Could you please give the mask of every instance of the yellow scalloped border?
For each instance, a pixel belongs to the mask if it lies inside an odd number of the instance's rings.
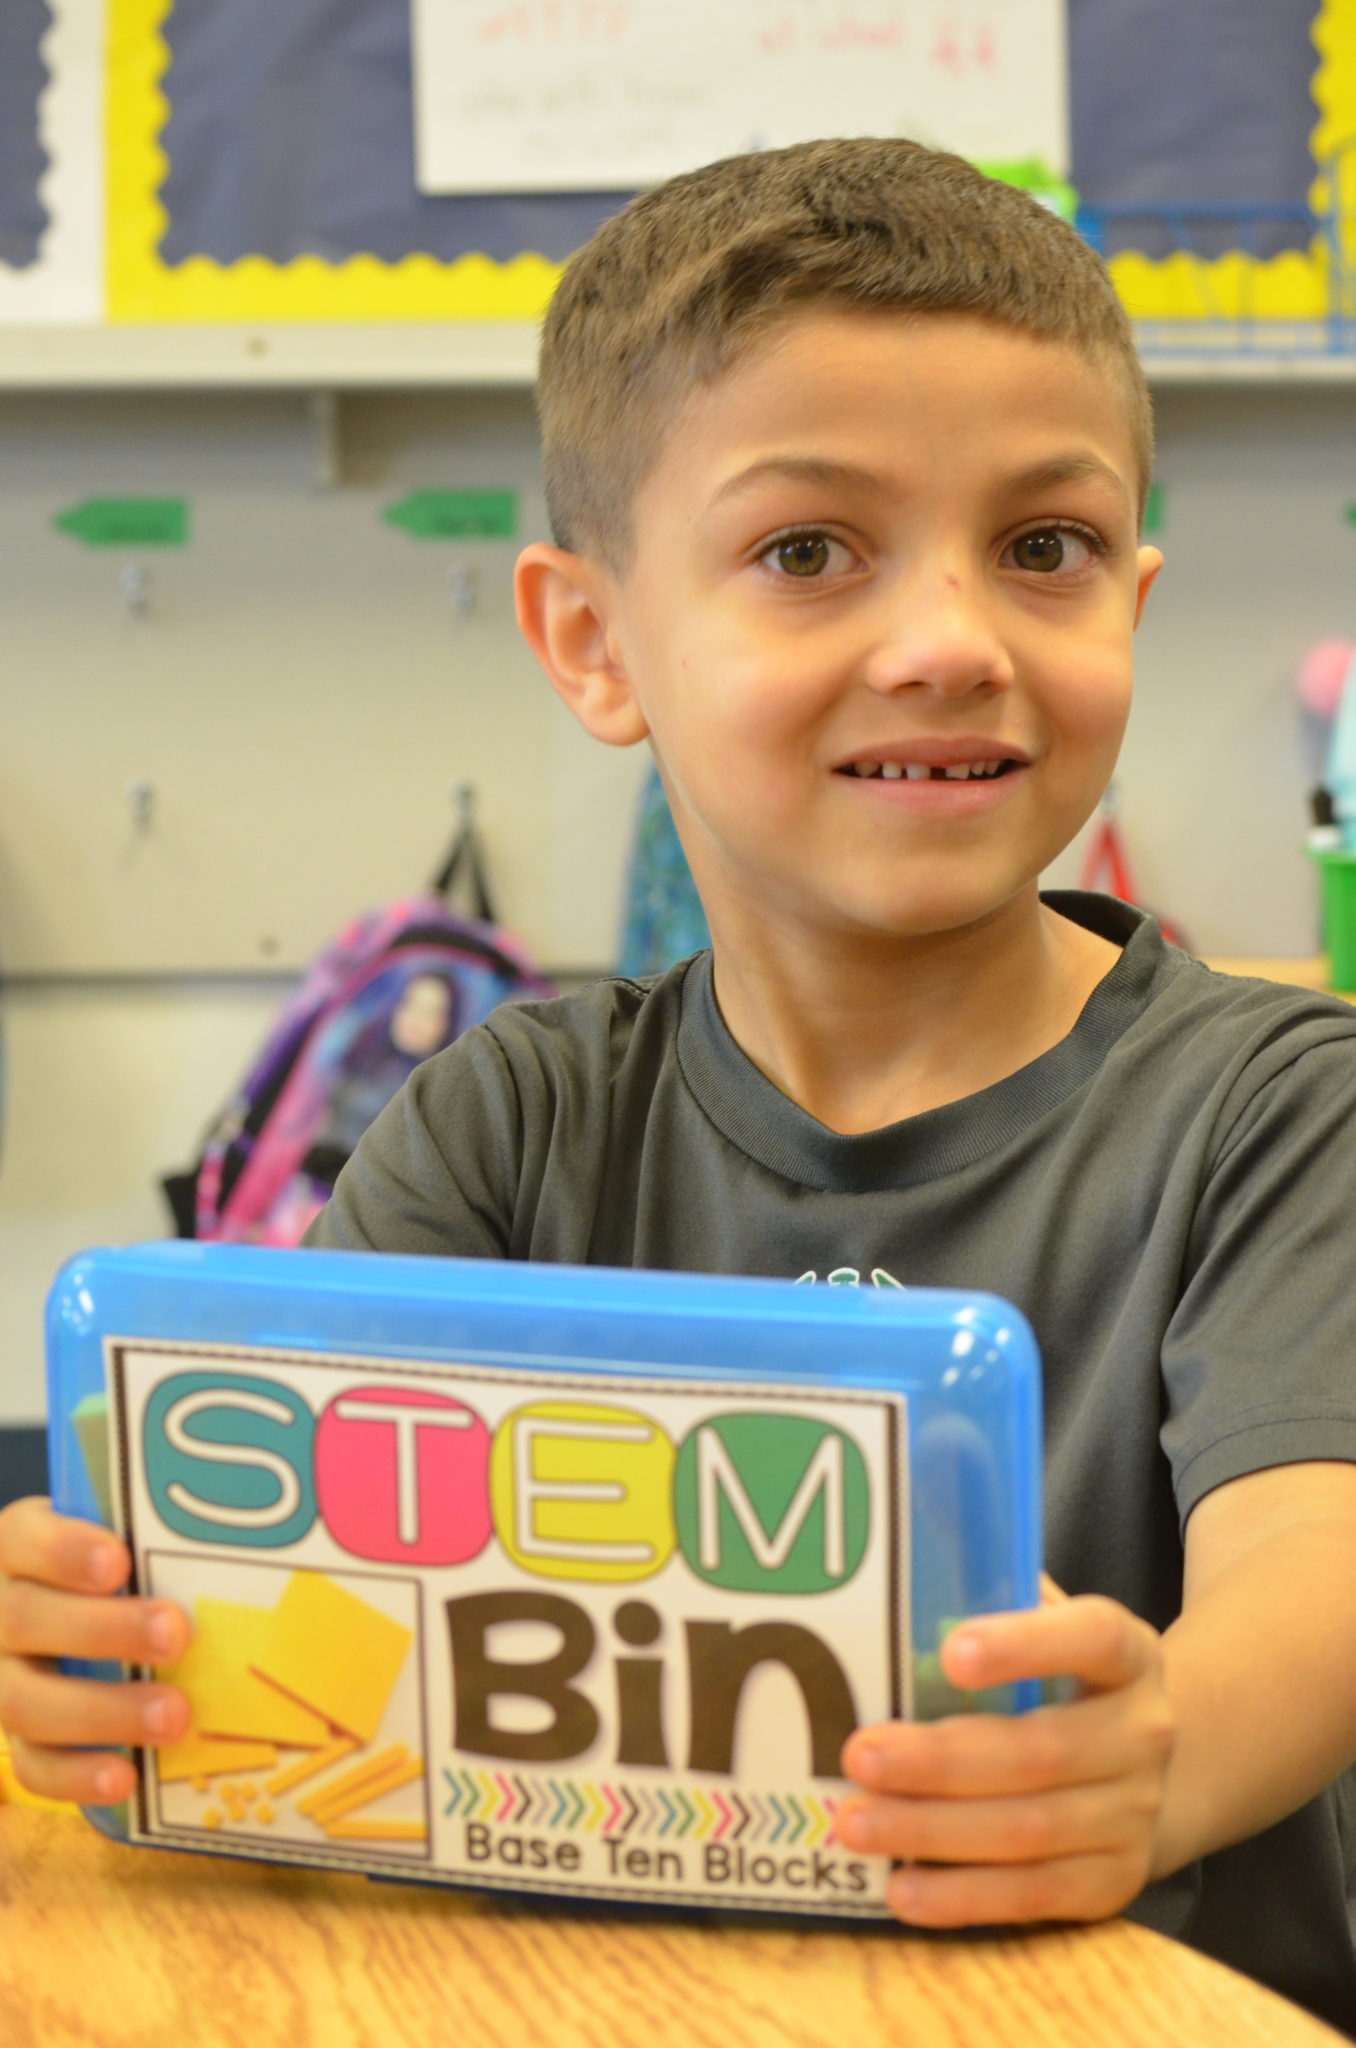
[[[305,256],[283,266],[255,256],[224,266],[200,256],[170,268],[157,255],[167,218],[158,194],[168,166],[159,139],[170,111],[161,85],[171,57],[162,31],[173,0],[108,0],[107,130],[108,182],[106,281],[108,318],[120,322],[537,320],[547,304],[562,267],[532,252],[503,263],[471,253],[450,264],[416,253],[392,265],[361,254],[339,265]],[[1129,312],[1137,319],[1225,319],[1319,320],[1327,309],[1327,250],[1316,240],[1308,252],[1293,251],[1265,260],[1232,253],[1211,262],[1180,254],[1158,262],[1131,252],[1112,258],[1110,270]],[[1316,165],[1356,131],[1356,0],[1321,0],[1311,34],[1320,58],[1312,90],[1321,116],[1312,137]],[[1315,179],[1314,204],[1321,207],[1327,195],[1321,175]]]
[[[308,256],[281,265],[253,255],[226,266],[200,256],[169,267],[157,253],[168,220],[159,195],[169,164],[159,141],[170,111],[161,85],[171,57],[163,31],[173,0],[108,0],[106,102],[107,161],[106,309],[110,322],[159,323],[537,320],[543,312],[563,266],[529,252],[503,263],[474,252],[449,263],[418,253],[391,264],[362,254],[336,265]]]
[[[1313,30],[1313,38],[1320,55],[1320,66],[1313,85],[1313,95],[1321,116],[1311,138],[1315,163],[1322,164],[1338,146],[1356,139],[1356,0],[1323,0]],[[1327,204],[1326,180],[1319,175],[1312,188],[1311,203],[1318,212]]]

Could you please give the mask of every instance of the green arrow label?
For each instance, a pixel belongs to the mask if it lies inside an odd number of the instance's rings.
[[[1143,535],[1148,535],[1161,531],[1164,524],[1164,490],[1160,480],[1154,479],[1150,484],[1147,496],[1142,528]]]
[[[383,520],[419,539],[513,538],[517,531],[518,497],[515,491],[481,489],[459,490],[416,490],[384,510]]]
[[[55,515],[53,526],[92,547],[140,548],[186,546],[189,536],[189,505],[185,498],[129,497],[90,498]]]

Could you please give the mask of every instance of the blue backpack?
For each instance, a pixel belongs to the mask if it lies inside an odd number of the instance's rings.
[[[634,830],[628,869],[618,972],[632,977],[656,974],[711,943],[707,921],[680,842],[659,774],[652,766],[642,793]]]

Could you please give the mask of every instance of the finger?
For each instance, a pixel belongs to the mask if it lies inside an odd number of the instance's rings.
[[[1041,1605],[1055,1605],[1062,1604],[1070,1598],[1048,1573],[1041,1571],[1039,1578]]]
[[[0,1576],[33,1580],[74,1592],[111,1593],[124,1584],[130,1574],[131,1560],[127,1547],[114,1533],[96,1524],[56,1514],[47,1498],[28,1497],[0,1511]]]
[[[162,1664],[174,1661],[187,1647],[193,1630],[185,1612],[171,1602],[137,1598],[88,1598],[54,1590],[29,1580],[15,1579],[0,1583],[0,1652],[36,1657],[74,1657],[145,1664]]]
[[[1083,1595],[1033,1609],[972,1618],[952,1630],[941,1644],[940,1659],[945,1676],[959,1688],[972,1691],[1031,1678],[1071,1675],[1093,1691],[1113,1690],[1130,1684],[1156,1661],[1159,1639],[1153,1630],[1117,1602],[1098,1595]]]
[[[937,1928],[1004,1925],[1053,1920],[1082,1921],[1106,1918],[1119,1911],[1142,1889],[1144,1871],[1136,1858],[1094,1854],[1057,1859],[1029,1866],[928,1869],[913,1866],[891,1873],[884,1894],[891,1911],[907,1924]]]
[[[137,1782],[137,1772],[130,1759],[111,1752],[91,1750],[57,1750],[29,1743],[9,1732],[12,1762],[20,1783],[29,1791],[42,1797],[85,1805],[116,1804],[131,1796]]]
[[[1045,1794],[1011,1798],[956,1800],[904,1799],[853,1794],[841,1801],[834,1815],[835,1832],[844,1846],[857,1852],[932,1863],[987,1864],[1030,1863],[1091,1853],[1115,1853],[1131,1834],[1151,1824],[1158,1805],[1148,1778],[1066,1787]]]
[[[0,1721],[11,1735],[42,1747],[153,1745],[176,1739],[187,1731],[191,1717],[187,1699],[178,1688],[156,1681],[109,1682],[66,1677],[31,1659],[11,1657],[0,1668]]]
[[[955,1715],[930,1723],[891,1722],[860,1729],[845,1744],[842,1761],[844,1775],[870,1793],[960,1800],[1028,1795],[1072,1784],[1101,1782],[1136,1772],[1148,1759],[1162,1756],[1172,1744],[1171,1716],[1155,1692],[1128,1703],[1123,1693],[1111,1693],[1033,1710],[1021,1715]]]

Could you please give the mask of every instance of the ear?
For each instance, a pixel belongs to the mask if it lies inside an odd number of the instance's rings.
[[[1142,617],[1149,592],[1163,565],[1164,558],[1160,550],[1151,546],[1141,546],[1138,551],[1137,592],[1134,619],[1134,624],[1137,628]]]
[[[631,746],[646,738],[649,730],[616,651],[610,625],[617,592],[611,576],[594,560],[542,543],[528,545],[517,561],[514,581],[517,622],[558,694],[595,738],[614,746]]]

